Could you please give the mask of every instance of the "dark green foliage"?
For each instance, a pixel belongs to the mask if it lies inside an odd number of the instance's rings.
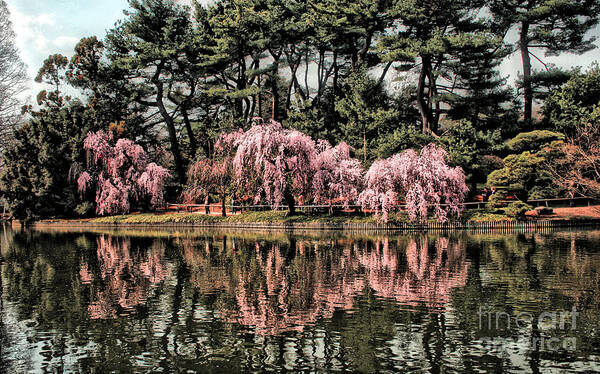
[[[388,99],[383,91],[372,78],[368,77],[363,70],[351,74],[345,81],[343,87],[344,95],[336,101],[335,108],[340,117],[342,138],[360,154],[363,162],[373,158],[373,151],[380,139],[390,134],[399,123],[399,114],[391,106]]]
[[[506,215],[514,217],[519,218],[520,218],[524,217],[526,212],[532,210],[533,208],[532,206],[521,201],[517,201],[510,203],[508,206],[503,209]]]
[[[377,138],[376,145],[374,151],[377,158],[387,158],[402,151],[410,148],[419,149],[435,140],[431,135],[423,134],[421,130],[414,126],[400,123],[394,130]]]
[[[547,198],[559,196],[562,190],[555,182],[549,166],[554,158],[561,157],[559,149],[565,136],[547,131],[535,131],[527,133],[523,133],[506,143],[514,153],[503,159],[504,167],[489,173],[487,180],[487,185],[497,187],[503,187],[515,192],[523,200],[539,198]]]
[[[502,162],[498,156],[504,149],[501,134],[499,130],[477,130],[469,121],[447,122],[444,125],[445,133],[438,140],[448,153],[450,163],[456,166],[460,166],[465,172],[468,181],[472,186],[475,191],[477,183],[484,183],[488,174],[499,167],[502,167]]]
[[[59,110],[47,110],[35,113],[33,119],[16,132],[14,144],[3,155],[4,168],[0,177],[0,186],[8,202],[13,216],[19,219],[27,220],[43,217],[72,215],[79,199],[73,177],[76,171],[77,165],[85,164],[85,153],[82,148],[83,140],[88,130],[94,130],[95,122],[90,111],[78,101],[74,101]]]
[[[535,152],[541,150],[541,148],[555,141],[565,141],[565,136],[559,133],[545,130],[536,130],[534,131],[521,133],[512,139],[506,142],[506,144],[513,153],[518,153],[527,151],[531,151]]]
[[[573,134],[578,124],[587,120],[600,103],[600,67],[596,63],[585,73],[577,73],[572,76],[565,85],[560,88],[555,90],[549,95],[544,107],[545,123],[551,129],[569,134]]]

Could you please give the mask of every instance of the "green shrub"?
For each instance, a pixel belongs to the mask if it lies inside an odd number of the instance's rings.
[[[498,208],[502,207],[504,205],[502,202],[506,197],[506,192],[503,190],[498,190],[498,191],[489,197],[488,201],[486,205],[486,209],[489,211],[493,211]]]
[[[80,217],[87,217],[91,216],[94,212],[94,206],[95,205],[90,202],[85,202],[78,204],[74,209],[75,213]]]
[[[566,137],[562,134],[546,130],[535,130],[535,131],[519,133],[516,137],[506,142],[506,144],[513,153],[521,153],[526,151],[535,152],[540,150],[545,146],[555,141],[564,141]]]
[[[533,209],[533,207],[532,206],[521,201],[517,201],[510,203],[504,210],[505,214],[509,216],[514,217],[520,218],[524,216],[526,212]]]

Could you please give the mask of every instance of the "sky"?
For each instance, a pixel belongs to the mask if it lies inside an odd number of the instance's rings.
[[[5,0],[11,15],[11,19],[16,36],[16,44],[20,51],[22,60],[27,64],[27,71],[31,80],[29,96],[35,96],[40,87],[32,81],[44,60],[51,54],[60,53],[71,57],[75,45],[83,37],[95,35],[101,38],[113,27],[116,21],[124,17],[123,10],[127,8],[127,0]]]
[[[83,37],[94,36],[101,38],[112,28],[117,20],[124,18],[123,12],[128,6],[127,0],[6,0],[11,15],[11,19],[16,36],[16,43],[21,53],[21,57],[28,67],[28,73],[31,79],[28,95],[33,98],[42,87],[32,81],[46,57],[51,54],[60,53],[69,57],[73,54],[74,45]],[[583,55],[565,54],[558,57],[543,57],[543,53],[535,53],[538,57],[543,58],[545,62],[554,63],[560,67],[568,68],[574,66],[588,67],[593,61],[600,61],[600,47]],[[510,76],[509,83],[513,83],[521,66],[520,56],[516,54],[504,62],[501,67],[502,73]],[[600,27],[596,27],[590,34],[600,37]],[[541,68],[539,63],[533,61],[534,67]],[[178,0],[185,3],[190,0]],[[600,41],[596,41],[596,45],[600,46]]]

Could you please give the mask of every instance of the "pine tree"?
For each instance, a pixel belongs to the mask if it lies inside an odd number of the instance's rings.
[[[533,86],[533,73],[531,59],[542,60],[532,52],[536,49],[542,49],[546,55],[557,55],[563,52],[567,52],[580,54],[595,48],[594,43],[595,37],[589,37],[586,33],[598,23],[600,12],[600,0],[495,0],[490,3],[490,8],[499,29],[508,30],[514,27],[518,29],[518,40],[513,46],[520,51],[522,62],[523,116],[526,125],[532,121],[534,95]]]
[[[13,216],[19,219],[26,220],[43,217],[72,215],[79,200],[73,177],[78,165],[85,163],[85,153],[81,145],[86,132],[97,127],[93,113],[77,100],[73,101],[59,109],[43,110],[32,113],[33,118],[26,124],[15,132],[15,141],[3,154],[4,168],[0,177],[0,187],[9,203],[10,210]]]
[[[497,38],[489,29],[489,25],[479,15],[485,2],[478,0],[450,0],[438,1],[396,0],[389,13],[394,19],[396,27],[390,34],[383,37],[378,46],[382,60],[389,62],[399,62],[398,68],[405,71],[414,70],[418,72],[416,95],[416,105],[420,114],[423,133],[437,134],[439,121],[445,110],[442,104],[442,92],[448,90],[454,90],[453,83],[461,72],[448,69],[448,65],[453,65],[467,52],[476,49],[485,51],[498,48]]]
[[[125,78],[130,84],[137,85],[138,95],[135,99],[140,104],[157,109],[161,119],[165,123],[177,178],[180,183],[184,184],[186,179],[185,163],[178,135],[176,119],[180,109],[177,103],[170,105],[169,94],[174,85],[173,76],[178,67],[177,60],[184,57],[184,46],[188,43],[192,26],[188,8],[177,5],[171,0],[130,0],[132,11],[126,11],[127,18],[118,24],[107,36],[108,57],[115,66],[127,70]]]

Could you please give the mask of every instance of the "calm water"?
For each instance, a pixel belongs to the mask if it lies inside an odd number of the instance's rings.
[[[600,372],[600,231],[571,231],[548,233],[417,235],[371,236],[367,235],[254,233],[183,231],[22,231],[0,226],[0,297],[0,372],[262,372],[303,371],[475,373],[510,372]]]

